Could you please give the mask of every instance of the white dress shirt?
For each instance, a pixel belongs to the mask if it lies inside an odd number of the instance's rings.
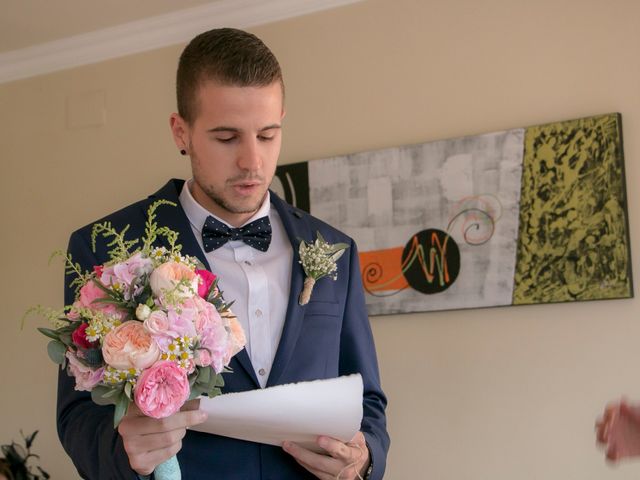
[[[219,277],[219,286],[227,303],[234,301],[231,309],[243,327],[247,340],[246,349],[261,387],[265,388],[282,333],[290,291],[293,250],[278,212],[271,208],[269,191],[260,209],[245,224],[268,215],[272,228],[272,239],[267,252],[262,252],[247,245],[240,240],[230,241],[221,247],[205,254],[213,273]],[[212,214],[198,203],[192,196],[190,189],[193,179],[185,183],[179,198],[200,247],[204,251],[202,237],[202,228],[206,219],[210,215],[231,227],[227,222]]]

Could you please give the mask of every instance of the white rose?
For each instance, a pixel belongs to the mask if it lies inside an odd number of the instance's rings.
[[[147,319],[151,313],[151,311],[150,307],[145,304],[139,304],[137,308],[136,309],[136,317],[141,321],[143,321]]]

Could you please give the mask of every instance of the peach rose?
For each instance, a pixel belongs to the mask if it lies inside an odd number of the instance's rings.
[[[227,317],[229,322],[230,336],[227,354],[228,358],[226,360],[227,365],[231,358],[238,353],[245,347],[246,343],[246,339],[244,331],[240,323],[235,316]]]
[[[108,333],[105,337],[103,343],[102,351],[105,362],[109,365],[120,370],[127,370],[131,368],[140,369],[144,369],[150,366],[156,362],[160,355],[160,350],[150,334],[139,321],[132,320],[123,323]]]
[[[174,292],[181,299],[189,298],[198,293],[199,281],[199,277],[194,271],[184,264],[176,262],[167,262],[157,267],[151,274],[149,280],[152,291],[155,296],[162,298],[165,292],[173,291],[181,281],[187,281],[188,285],[183,285]]]

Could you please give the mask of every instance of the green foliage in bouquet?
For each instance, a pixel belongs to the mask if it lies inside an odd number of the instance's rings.
[[[29,309],[24,316],[34,312],[49,319],[54,328],[37,328],[41,333],[51,339],[47,348],[50,359],[63,367],[67,364],[67,352],[72,352],[77,360],[86,367],[94,370],[104,366],[104,379],[90,390],[93,401],[100,405],[115,405],[114,426],[118,425],[133,400],[133,392],[140,370],[117,370],[105,364],[102,354],[102,342],[107,333],[120,324],[120,320],[97,309],[79,305],[80,292],[83,287],[91,282],[104,293],[104,297],[93,300],[92,304],[113,305],[119,312],[126,312],[127,320],[140,320],[137,310],[146,306],[148,310],[154,308],[154,299],[149,280],[151,273],[144,273],[126,289],[106,286],[99,280],[100,274],[95,271],[84,272],[81,265],[65,252],[60,251],[51,256],[64,256],[66,274],[74,277],[70,284],[75,290],[76,303],[57,310],[39,306]],[[91,234],[91,245],[94,252],[99,237],[107,239],[109,261],[100,267],[105,267],[127,261],[137,254],[150,259],[154,268],[167,261],[174,261],[188,265],[192,268],[204,268],[196,257],[181,256],[181,245],[177,244],[178,233],[167,227],[159,227],[156,221],[156,209],[162,205],[177,206],[172,201],[158,200],[149,207],[144,238],[129,240],[125,238],[130,226],[126,226],[119,232],[108,222],[94,224]],[[217,396],[224,385],[223,377],[210,366],[204,367],[200,366],[187,376],[191,387],[190,400],[202,395]],[[229,311],[230,303],[225,303],[222,292],[217,288],[217,278],[210,287],[205,299],[212,304],[222,316]],[[167,292],[163,291],[163,298],[166,303],[179,305],[182,292],[188,289],[193,292],[193,286],[186,279]],[[73,336],[80,323],[86,323],[86,338],[93,343],[86,349],[74,342]],[[192,353],[201,348],[199,340],[193,339],[183,346]],[[159,237],[163,237],[170,248],[154,247]]]

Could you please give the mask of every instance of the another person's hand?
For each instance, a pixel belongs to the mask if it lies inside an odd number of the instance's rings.
[[[350,442],[346,443],[330,437],[322,436],[318,437],[317,444],[328,453],[320,454],[306,449],[292,442],[284,442],[283,449],[288,453],[293,456],[298,463],[321,480],[351,480],[363,477],[369,465],[370,459],[364,436],[361,432],[358,432]]]
[[[199,410],[199,400],[193,400],[186,403],[180,411],[169,417],[162,419],[155,419],[143,415],[134,403],[131,403],[127,412],[118,426],[118,431],[123,440],[124,447],[129,459],[130,465],[134,471],[143,476],[151,474],[156,466],[178,453],[182,445],[182,440],[186,433],[187,428],[202,423],[207,417],[206,413]]]
[[[602,445],[605,449],[605,455],[609,460],[616,461],[628,457],[640,456],[640,406],[631,406],[624,399],[619,402],[610,404],[606,408],[602,417],[597,420],[596,425],[596,434],[598,443]]]

